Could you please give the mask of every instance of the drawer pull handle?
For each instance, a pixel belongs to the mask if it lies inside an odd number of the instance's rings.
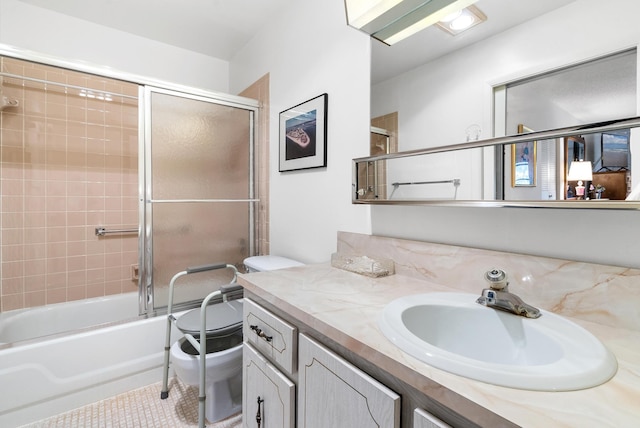
[[[273,338],[273,336],[268,336],[256,325],[250,325],[251,330],[255,331],[258,336],[264,338],[267,342],[271,342]]]
[[[258,408],[256,416],[257,427],[260,428],[262,419],[261,414],[261,409],[260,407],[264,400],[260,398],[260,396],[257,397],[257,402]]]

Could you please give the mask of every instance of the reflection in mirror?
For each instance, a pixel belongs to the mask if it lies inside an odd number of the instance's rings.
[[[587,125],[580,125],[555,130],[532,132],[512,136],[419,150],[378,155],[354,160],[354,203],[417,203],[422,202],[447,204],[476,202],[489,205],[497,200],[491,189],[502,186],[506,198],[496,205],[535,206],[543,201],[566,204],[562,207],[586,207],[582,203],[591,202],[587,207],[610,208],[623,208],[618,204],[606,204],[597,202],[621,202],[640,199],[631,189],[629,169],[629,147],[633,133],[640,124],[640,117]],[[511,175],[507,181],[499,174],[495,175],[491,160],[495,159],[494,151],[501,152],[512,167],[504,170]],[[637,204],[626,208],[639,208]]]
[[[453,153],[434,153],[388,160],[383,159],[356,163],[358,177],[370,177],[368,181],[358,183],[359,199],[364,200],[372,198],[382,200],[382,195],[388,195],[387,200],[419,200],[423,199],[438,200],[480,200],[482,195],[481,181],[473,177],[481,173],[482,149],[474,149],[460,150]],[[386,181],[375,180],[376,175],[374,171],[386,170]],[[371,193],[378,194],[372,197]]]
[[[537,164],[537,141],[527,141],[511,145],[511,177],[512,187],[532,186],[536,186]],[[518,134],[534,132],[533,130],[521,124],[518,127]]]
[[[565,190],[565,195],[568,200],[572,199],[576,197],[575,187],[572,187],[569,181],[569,175],[570,167],[573,162],[578,162],[585,159],[585,142],[584,137],[576,136],[565,137],[565,152],[564,173],[566,185]]]
[[[510,145],[510,149],[505,147],[505,161],[511,164],[510,169],[505,169],[505,175],[511,174],[510,180],[506,179],[503,184],[498,176],[496,182],[499,186],[511,181],[511,186],[504,186],[504,200],[574,200],[578,199],[625,200],[631,194],[630,129],[623,129],[600,133],[589,133],[574,135],[555,140],[530,141]],[[609,184],[608,190],[605,181]]]
[[[376,117],[371,119],[370,139],[370,146],[369,155],[374,156],[398,152],[397,136],[398,120],[397,112],[393,112],[382,116]],[[385,163],[372,162],[359,172],[366,180],[363,197],[370,199],[387,199],[387,191],[385,186],[376,185],[375,183],[386,183],[387,173]]]
[[[437,150],[448,154],[422,153],[413,157],[413,161],[392,159],[377,161],[377,169],[384,168],[389,174],[384,183],[389,200],[425,201],[434,202],[440,199],[448,204],[454,201],[513,202],[526,201],[531,206],[536,206],[536,202],[579,201],[615,201],[636,200],[633,186],[640,187],[640,168],[634,176],[632,154],[640,150],[640,131],[630,126],[596,132],[580,129],[572,133],[551,138],[519,139],[517,143],[497,145],[489,143],[474,151],[460,144]],[[496,135],[542,135],[537,131],[599,123],[637,116],[637,51],[631,49],[499,86],[495,86],[495,98],[495,112],[503,112],[504,116],[496,125]],[[398,109],[398,113],[410,119],[399,123],[399,153],[421,151],[419,143],[433,146],[434,138],[415,125],[418,112]],[[579,161],[589,162],[591,175],[569,176],[572,164]],[[407,100],[408,92],[400,105],[414,107],[419,113],[421,104],[432,100]],[[406,85],[412,88],[418,80],[415,75],[408,73],[393,81],[396,87],[402,79],[409,79]],[[378,97],[377,113],[383,111],[384,97]],[[443,187],[449,180],[459,180],[456,186]],[[431,184],[404,184],[394,187],[392,183],[419,183],[436,182]],[[450,129],[450,135],[460,135],[461,129]],[[578,203],[562,207],[580,207]],[[450,138],[445,133],[437,139]]]
[[[629,128],[605,133],[576,134],[557,141],[542,141],[518,144],[517,149],[533,151],[533,160],[523,161],[520,153],[515,159],[512,145],[512,153],[504,153],[505,183],[511,182],[511,187],[504,185],[504,200],[625,200],[631,191],[630,136]],[[518,133],[533,132],[528,126],[535,129],[548,129],[562,125],[570,125],[607,120],[617,117],[632,117],[636,111],[636,79],[637,57],[636,50],[632,49],[508,84],[505,90],[506,131],[518,129]],[[607,193],[602,180],[616,180]],[[523,185],[532,187],[524,190]],[[500,185],[499,176],[496,182]]]

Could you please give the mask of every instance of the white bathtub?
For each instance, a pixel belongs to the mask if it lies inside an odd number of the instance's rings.
[[[162,380],[162,362],[166,324],[166,316],[144,319],[138,318],[128,322],[112,323],[137,316],[137,292],[123,295],[55,305],[23,311],[11,311],[1,315],[0,323],[6,323],[7,327],[0,325],[0,341],[9,342],[0,346],[0,427],[14,427],[44,418]],[[173,340],[179,338],[181,334],[174,330],[171,335]],[[106,322],[111,323],[100,327],[89,327]],[[31,338],[50,335],[39,339]]]
[[[138,294],[133,292],[124,294],[95,298],[78,301],[17,310],[0,313],[0,345],[38,338],[54,334],[78,330],[102,324],[135,318],[138,314]]]

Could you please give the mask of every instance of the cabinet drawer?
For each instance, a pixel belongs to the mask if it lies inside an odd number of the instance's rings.
[[[336,354],[301,333],[299,339],[298,406],[298,428],[351,428],[355,427],[400,428],[400,396]]]
[[[243,333],[245,342],[252,344],[259,352],[284,371],[289,375],[293,374],[296,368],[297,355],[296,351],[297,347],[297,329],[245,297],[244,302],[244,320]]]
[[[243,428],[266,427],[293,428],[295,424],[295,385],[283,374],[271,364],[250,345],[245,343],[243,349]]]

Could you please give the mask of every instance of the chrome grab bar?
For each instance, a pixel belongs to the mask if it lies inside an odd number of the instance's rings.
[[[104,236],[107,234],[115,234],[134,233],[138,233],[138,228],[124,229],[107,230],[106,228],[102,227],[96,227],[95,230],[95,235],[98,236]]]

